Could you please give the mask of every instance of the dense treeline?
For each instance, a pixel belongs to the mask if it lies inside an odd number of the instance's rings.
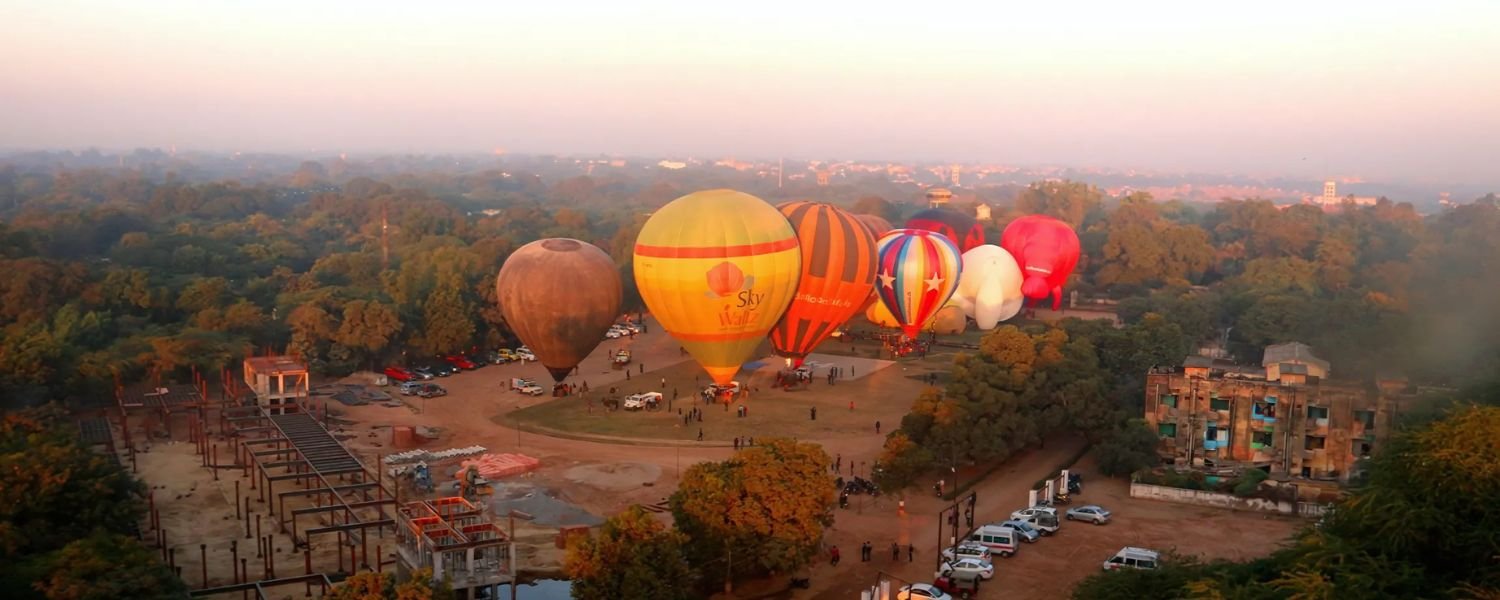
[[[846,186],[767,188],[730,169],[690,170],[633,178],[618,174],[556,178],[492,170],[456,175],[426,169],[373,178],[348,175],[359,170],[310,162],[271,183],[187,182],[126,171],[86,170],[41,174],[0,167],[0,371],[0,383],[18,402],[99,393],[115,378],[183,377],[189,368],[214,371],[257,349],[293,350],[323,373],[342,373],[388,361],[412,361],[443,353],[498,345],[509,337],[493,297],[493,276],[510,251],[542,237],[571,236],[597,244],[616,258],[627,285],[627,304],[638,304],[628,263],[634,237],[649,210],[690,190],[737,183],[774,201],[795,196],[834,201],[898,220],[915,205],[890,201],[903,191],[878,177]],[[1212,207],[1159,203],[1140,193],[1115,202],[1086,184],[1048,181],[1026,187],[960,192],[956,205],[982,201],[997,207],[991,237],[1017,214],[1043,211],[1077,226],[1087,254],[1072,288],[1089,297],[1116,298],[1127,324],[1140,324],[1152,312],[1178,328],[1190,348],[1228,333],[1230,348],[1251,361],[1265,344],[1295,339],[1313,344],[1343,374],[1365,376],[1395,368],[1422,380],[1451,381],[1496,365],[1500,325],[1487,308],[1499,303],[1500,210],[1492,198],[1426,218],[1407,205],[1388,202],[1329,214],[1308,205],[1279,209],[1264,200],[1231,200]]]

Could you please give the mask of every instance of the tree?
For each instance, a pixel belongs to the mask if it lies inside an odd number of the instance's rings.
[[[397,584],[392,573],[378,573],[366,571],[355,574],[331,589],[328,595],[324,596],[330,600],[451,600],[455,596],[448,582],[433,582],[431,569],[422,569],[415,572],[408,581]]]
[[[639,506],[633,506],[605,521],[598,532],[569,546],[565,557],[564,570],[572,580],[572,596],[581,599],[604,598],[677,598],[685,600],[694,597],[693,586],[696,576],[684,553],[685,534],[668,528]]]
[[[925,472],[933,466],[934,457],[931,451],[912,442],[905,431],[899,430],[891,433],[887,438],[878,461],[881,470],[875,472],[873,478],[879,487],[890,492],[898,491],[909,487]]]
[[[172,599],[185,597],[186,587],[159,559],[158,555],[127,536],[101,532],[67,544],[49,561],[52,566],[47,577],[33,586],[49,600],[113,600],[121,598]]]
[[[401,329],[399,318],[394,309],[387,305],[374,301],[354,300],[345,304],[341,323],[333,339],[339,344],[349,348],[375,353],[384,349]]]
[[[1128,423],[1117,429],[1093,450],[1101,472],[1107,476],[1124,476],[1159,463],[1156,453],[1158,442],[1157,434],[1141,419],[1131,419]]]
[[[685,471],[677,491],[669,499],[678,528],[688,536],[688,551],[693,564],[704,565],[709,561],[728,560],[736,576],[789,572],[806,564],[816,554],[825,527],[832,524],[831,511],[835,498],[834,481],[829,469],[830,459],[818,444],[769,437],[726,461],[700,463]]]
[[[1069,181],[1046,181],[1032,184],[1020,192],[1016,200],[1016,208],[1021,212],[1027,214],[1046,214],[1057,218],[1067,223],[1076,230],[1080,229],[1086,220],[1101,204],[1103,195],[1095,186],[1085,183]]]
[[[435,288],[427,298],[423,306],[424,326],[420,336],[420,347],[431,355],[466,349],[472,341],[476,329],[471,318],[472,308],[462,295],[463,287],[461,278],[455,273],[447,273],[439,279]]]

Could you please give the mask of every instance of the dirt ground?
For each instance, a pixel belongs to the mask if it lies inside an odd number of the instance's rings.
[[[922,376],[947,369],[950,353],[892,363],[870,359],[874,345],[836,346],[810,360],[844,366],[846,378],[831,386],[818,377],[808,389],[789,392],[769,389],[780,359],[762,358],[760,367],[741,381],[751,388],[748,417],[693,402],[691,392],[707,382],[694,362],[653,321],[648,334],[603,343],[568,381],[580,385],[587,380],[595,397],[615,386],[618,394],[679,389],[670,411],[608,412],[587,397],[532,397],[505,390],[510,377],[526,377],[544,385],[552,379],[538,363],[490,366],[439,380],[450,395],[427,400],[407,399],[409,406],[347,406],[327,400],[348,446],[369,467],[393,451],[391,427],[403,425],[437,427],[441,437],[422,446],[429,451],[480,444],[492,452],[515,452],[539,458],[542,466],[531,474],[500,481],[490,504],[498,516],[511,508],[535,514],[537,522],[516,522],[523,574],[557,576],[562,554],[554,543],[559,526],[590,525],[633,504],[659,507],[675,487],[682,468],[703,460],[722,460],[732,455],[731,437],[782,434],[818,443],[842,461],[846,478],[852,470],[866,476],[884,441],[873,426],[895,427],[923,387]],[[1082,501],[1103,504],[1116,514],[1116,522],[1102,528],[1068,523],[1060,533],[998,563],[997,581],[987,589],[1007,589],[1006,598],[1058,598],[1122,546],[1133,545],[1214,557],[1239,558],[1266,554],[1299,525],[1295,521],[1127,498],[1125,483],[1100,479],[1084,464],[1087,481]],[[942,504],[927,491],[930,480],[905,493],[906,514],[897,514],[898,496],[852,496],[849,509],[839,509],[827,540],[842,549],[845,559],[838,568],[821,561],[813,567],[813,589],[784,592],[786,580],[753,582],[736,589],[743,597],[850,598],[884,571],[911,581],[930,581],[938,545],[935,520]],[[254,541],[245,539],[230,502],[235,471],[223,471],[217,484],[200,465],[191,444],[161,444],[141,456],[141,474],[150,484],[171,486],[156,492],[168,532],[184,532],[168,541],[180,546],[177,562],[191,586],[198,586],[197,543],[210,543],[210,581],[227,582],[229,557],[215,557],[215,548],[238,536],[255,573]],[[1025,504],[1029,486],[1079,449],[1082,440],[1061,438],[1016,457],[977,487],[979,521],[998,520]],[[458,460],[431,464],[439,495],[448,492]],[[630,380],[610,364],[609,355],[622,346],[634,353]],[[914,544],[917,561],[890,561],[890,543]],[[682,426],[677,408],[703,407],[704,421]],[[859,563],[859,544],[868,540],[878,549],[873,562]],[[300,573],[301,561],[288,559],[277,574]],[[314,557],[319,569],[335,560]],[[706,441],[695,441],[700,427]]]

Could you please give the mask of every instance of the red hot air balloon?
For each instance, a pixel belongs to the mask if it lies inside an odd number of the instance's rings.
[[[772,345],[777,354],[792,360],[799,367],[808,354],[858,312],[871,297],[876,274],[876,237],[853,215],[830,205],[799,201],[777,206],[796,232],[802,257],[801,272],[795,297],[780,320],[770,333]]]
[[[1053,310],[1059,310],[1062,300],[1062,287],[1077,264],[1081,250],[1079,239],[1074,231],[1066,224],[1052,217],[1041,215],[1029,215],[1011,222],[1005,229],[1002,235],[1001,246],[1015,258],[1023,273],[1022,293],[1027,299],[1041,300],[1053,295]]]
[[[952,240],[959,246],[961,253],[985,244],[985,235],[981,224],[974,218],[953,210],[941,208],[932,208],[917,212],[904,224],[907,229],[921,229],[940,233]]]

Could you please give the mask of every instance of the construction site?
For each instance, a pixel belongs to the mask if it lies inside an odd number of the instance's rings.
[[[399,581],[418,569],[432,569],[435,580],[447,579],[459,598],[496,598],[499,586],[513,583],[519,570],[514,523],[531,517],[514,509],[497,515],[487,506],[492,478],[534,469],[537,461],[517,455],[485,455],[482,447],[369,455],[352,451],[328,396],[315,393],[306,366],[289,356],[260,356],[245,359],[238,374],[226,368],[213,383],[195,371],[190,384],[115,385],[114,403],[78,407],[79,428],[85,443],[121,462],[148,485],[148,515],[138,532],[198,598],[319,598],[348,576],[364,571],[393,572]],[[443,462],[464,460],[452,482],[435,482],[431,473]],[[408,428],[391,428],[390,447],[399,448],[419,442],[417,433]]]

